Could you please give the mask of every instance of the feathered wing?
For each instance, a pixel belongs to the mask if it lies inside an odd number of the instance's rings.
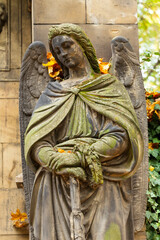
[[[145,218],[146,207],[147,199],[146,192],[148,188],[148,141],[147,118],[146,111],[145,94],[144,87],[139,62],[137,57],[130,44],[128,40],[122,37],[117,37],[112,40],[111,44],[112,52],[112,73],[123,83],[127,90],[131,99],[136,112],[139,123],[144,139],[144,143],[145,147],[144,152],[144,157],[142,162],[137,172],[132,178],[133,207],[134,220],[135,232],[141,230],[144,224]]]
[[[31,44],[28,48],[26,52],[22,61],[20,81],[19,109],[20,113],[20,121],[21,143],[21,153],[22,159],[23,177],[25,196],[26,206],[28,217],[29,215],[31,194],[34,178],[34,174],[28,167],[25,160],[24,153],[24,134],[32,114],[34,108],[38,99],[45,88],[47,84],[50,80],[47,70],[42,64],[47,62],[47,55],[45,45],[41,42],[38,41]],[[30,238],[33,239],[33,237]]]

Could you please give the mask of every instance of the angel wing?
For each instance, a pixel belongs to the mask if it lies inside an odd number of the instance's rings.
[[[19,109],[20,117],[20,121],[21,143],[21,155],[22,159],[23,177],[25,196],[26,206],[28,217],[29,219],[29,212],[30,206],[31,194],[34,178],[34,173],[30,171],[26,163],[24,155],[24,134],[28,124],[37,101],[47,84],[51,79],[48,74],[47,68],[43,67],[42,63],[47,63],[47,55],[45,45],[41,42],[38,41],[31,44],[28,48],[26,52],[22,61],[20,81]]]
[[[144,139],[145,148],[144,151],[144,157],[142,162],[137,172],[132,178],[133,207],[134,223],[135,228],[135,232],[140,231],[144,225],[146,208],[147,200],[146,192],[148,188],[148,139],[147,118],[146,111],[145,94],[142,76],[138,59],[130,44],[128,40],[123,37],[116,37],[111,41],[112,55],[112,73],[123,83],[127,90],[131,99],[133,105],[135,109],[139,123]]]

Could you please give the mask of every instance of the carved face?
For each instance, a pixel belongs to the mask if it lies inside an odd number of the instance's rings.
[[[82,50],[78,43],[72,38],[65,35],[61,35],[53,38],[52,42],[52,46],[57,56],[57,57],[62,64],[68,68],[76,68],[76,67],[81,65],[81,64],[84,60],[84,55]]]

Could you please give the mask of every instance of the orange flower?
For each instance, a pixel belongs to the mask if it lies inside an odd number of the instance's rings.
[[[160,92],[153,92],[153,98],[159,98],[160,96]]]
[[[149,144],[148,142],[148,148],[151,150],[160,148],[159,147],[159,143],[154,143],[150,142]]]
[[[62,70],[60,66],[56,61],[55,59],[50,52],[47,52],[47,55],[48,63],[44,64],[42,64],[43,66],[48,67],[48,72],[50,76],[50,77],[55,78],[62,72]]]
[[[152,103],[149,99],[146,100],[146,104],[147,114],[148,119],[150,122],[152,118],[154,113],[155,111],[155,113],[158,117],[160,120],[160,110],[155,109],[155,107],[157,104],[160,105],[160,98],[154,100],[156,101]]]
[[[28,222],[26,222],[27,218],[27,214],[25,213],[21,213],[19,209],[18,210],[17,208],[16,213],[11,212],[11,220],[14,221],[13,226],[17,227],[15,228],[20,228],[24,227],[28,225]]]
[[[65,153],[65,150],[64,150],[60,148],[58,148],[58,152],[61,153]]]
[[[60,148],[58,148],[58,152],[61,153],[66,153],[66,151]],[[70,150],[68,150],[67,153],[72,153],[72,151]]]
[[[146,91],[145,94],[146,98],[151,97],[149,96],[153,96],[154,99],[160,97],[160,92]]]
[[[150,166],[149,170],[152,172],[155,168],[152,166]]]
[[[51,57],[52,58],[53,57],[51,52],[47,52],[47,58],[49,61]]]
[[[155,109],[155,105],[158,105],[156,104],[160,105],[160,98],[157,98],[153,104],[152,104],[154,107]],[[155,113],[158,117],[160,120],[160,110],[155,110]]]
[[[98,61],[100,70],[102,74],[107,74],[111,66],[111,64],[107,62],[102,62],[103,60],[103,58],[99,58]]]
[[[151,120],[154,112],[154,106],[149,99],[146,100],[146,104],[147,114],[148,120]]]
[[[48,52],[47,53],[47,57],[48,63],[44,64],[43,65],[43,66],[48,67],[48,72],[50,76],[50,77],[55,78],[57,79],[57,75],[58,77],[62,71],[61,67],[58,64],[55,59],[52,55],[52,53]],[[100,70],[102,74],[107,74],[111,66],[111,64],[107,62],[102,62],[103,60],[103,58],[99,58],[98,61]]]

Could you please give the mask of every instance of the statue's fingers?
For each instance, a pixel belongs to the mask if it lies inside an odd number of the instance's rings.
[[[83,181],[86,181],[86,175],[84,170],[80,167],[74,167],[70,168],[62,168],[55,172],[59,175],[66,175],[75,177]]]
[[[81,163],[78,158],[76,159],[75,157],[71,156],[67,157],[68,158],[61,160],[63,161],[58,161],[56,165],[56,169],[59,169],[65,167],[65,168],[68,167],[80,167]]]

